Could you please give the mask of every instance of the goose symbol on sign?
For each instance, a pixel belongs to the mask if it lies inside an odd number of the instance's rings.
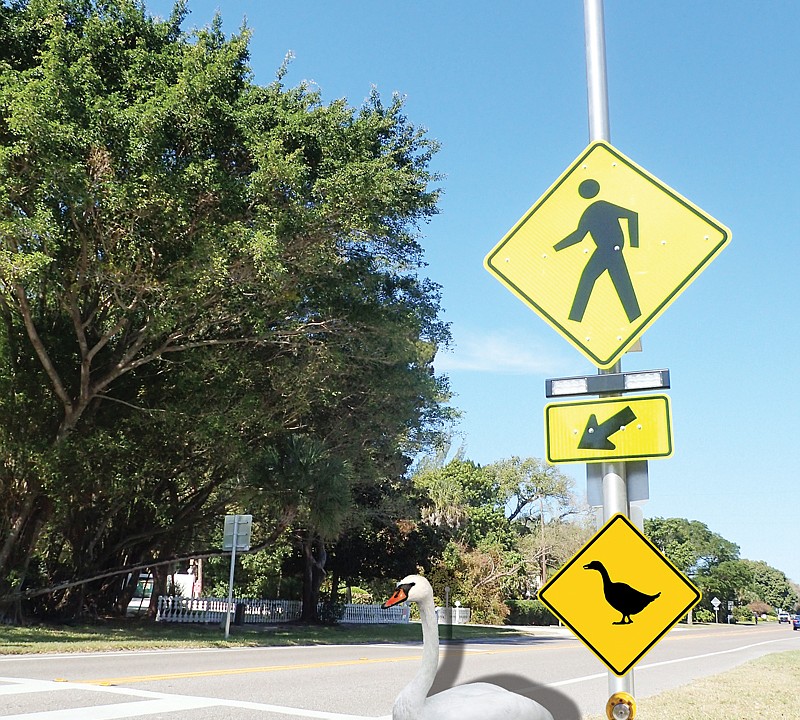
[[[622,614],[622,620],[611,623],[615,625],[623,625],[632,624],[631,616],[639,613],[660,596],[660,592],[653,595],[649,595],[638,590],[623,582],[612,582],[606,569],[601,562],[595,560],[583,566],[586,570],[597,570],[602,577],[604,597],[607,603],[613,608]]]

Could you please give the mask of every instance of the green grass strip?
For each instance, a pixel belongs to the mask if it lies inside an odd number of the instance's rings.
[[[800,720],[800,650],[767,655],[715,676],[710,676],[664,693],[637,701],[637,720]],[[586,720],[606,720],[605,714],[590,715]]]
[[[0,654],[117,651],[121,650],[220,647],[242,647],[372,643],[421,641],[421,628],[416,622],[406,625],[354,625],[322,626],[291,624],[254,627],[232,627],[228,641],[224,640],[224,631],[217,625],[180,625],[134,620],[68,627],[35,626],[23,627],[0,627]],[[525,634],[515,630],[480,626],[452,626],[452,640],[518,637]],[[441,626],[441,636],[447,639],[448,628]]]

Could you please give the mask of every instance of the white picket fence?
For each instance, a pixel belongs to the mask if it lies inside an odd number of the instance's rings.
[[[449,607],[450,618],[448,623],[447,610],[445,607],[437,606],[435,610],[437,617],[438,624],[464,625],[469,623],[471,615],[471,608],[460,606],[457,607],[453,606]]]
[[[275,600],[236,599],[230,607],[226,598],[193,598],[160,596],[156,620],[160,622],[189,623],[220,623],[224,620],[226,612],[231,612],[234,620],[237,605],[244,606],[241,616],[241,622],[245,624],[261,624],[285,622],[299,619],[301,611],[301,601]],[[410,614],[408,606],[383,609],[378,605],[347,604],[341,622],[346,623],[372,624],[387,623],[408,623]]]
[[[343,623],[362,624],[387,624],[408,623],[410,618],[410,610],[408,606],[397,606],[385,609],[382,609],[380,605],[346,604],[344,614],[341,621]]]
[[[158,608],[156,618],[156,622],[189,623],[221,623],[227,611],[234,612],[235,602],[229,607],[227,599],[219,598],[193,598],[165,596],[160,596],[158,600]]]

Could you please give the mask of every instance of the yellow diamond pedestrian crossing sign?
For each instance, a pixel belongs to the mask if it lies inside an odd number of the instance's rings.
[[[539,592],[539,599],[604,663],[617,675],[624,675],[701,599],[701,593],[624,515],[616,514],[597,533]]]
[[[610,368],[730,241],[729,230],[606,142],[592,143],[486,256],[485,268],[596,365],[602,368]]]

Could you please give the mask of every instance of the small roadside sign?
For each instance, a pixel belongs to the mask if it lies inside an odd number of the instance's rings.
[[[617,676],[625,675],[701,598],[701,593],[623,514],[616,514],[596,534],[539,592],[538,597]]]
[[[555,403],[545,405],[545,436],[547,460],[552,464],[579,462],[603,462],[611,460],[640,460],[669,457],[673,451],[671,415],[669,397],[665,395],[646,395]]]
[[[227,515],[224,522],[223,545],[223,551],[232,551],[234,547],[234,537],[237,551],[246,551],[250,549],[250,545],[252,528],[252,515]]]
[[[728,244],[731,231],[606,142],[590,144],[545,193],[485,257],[485,268],[599,368],[610,368]]]

